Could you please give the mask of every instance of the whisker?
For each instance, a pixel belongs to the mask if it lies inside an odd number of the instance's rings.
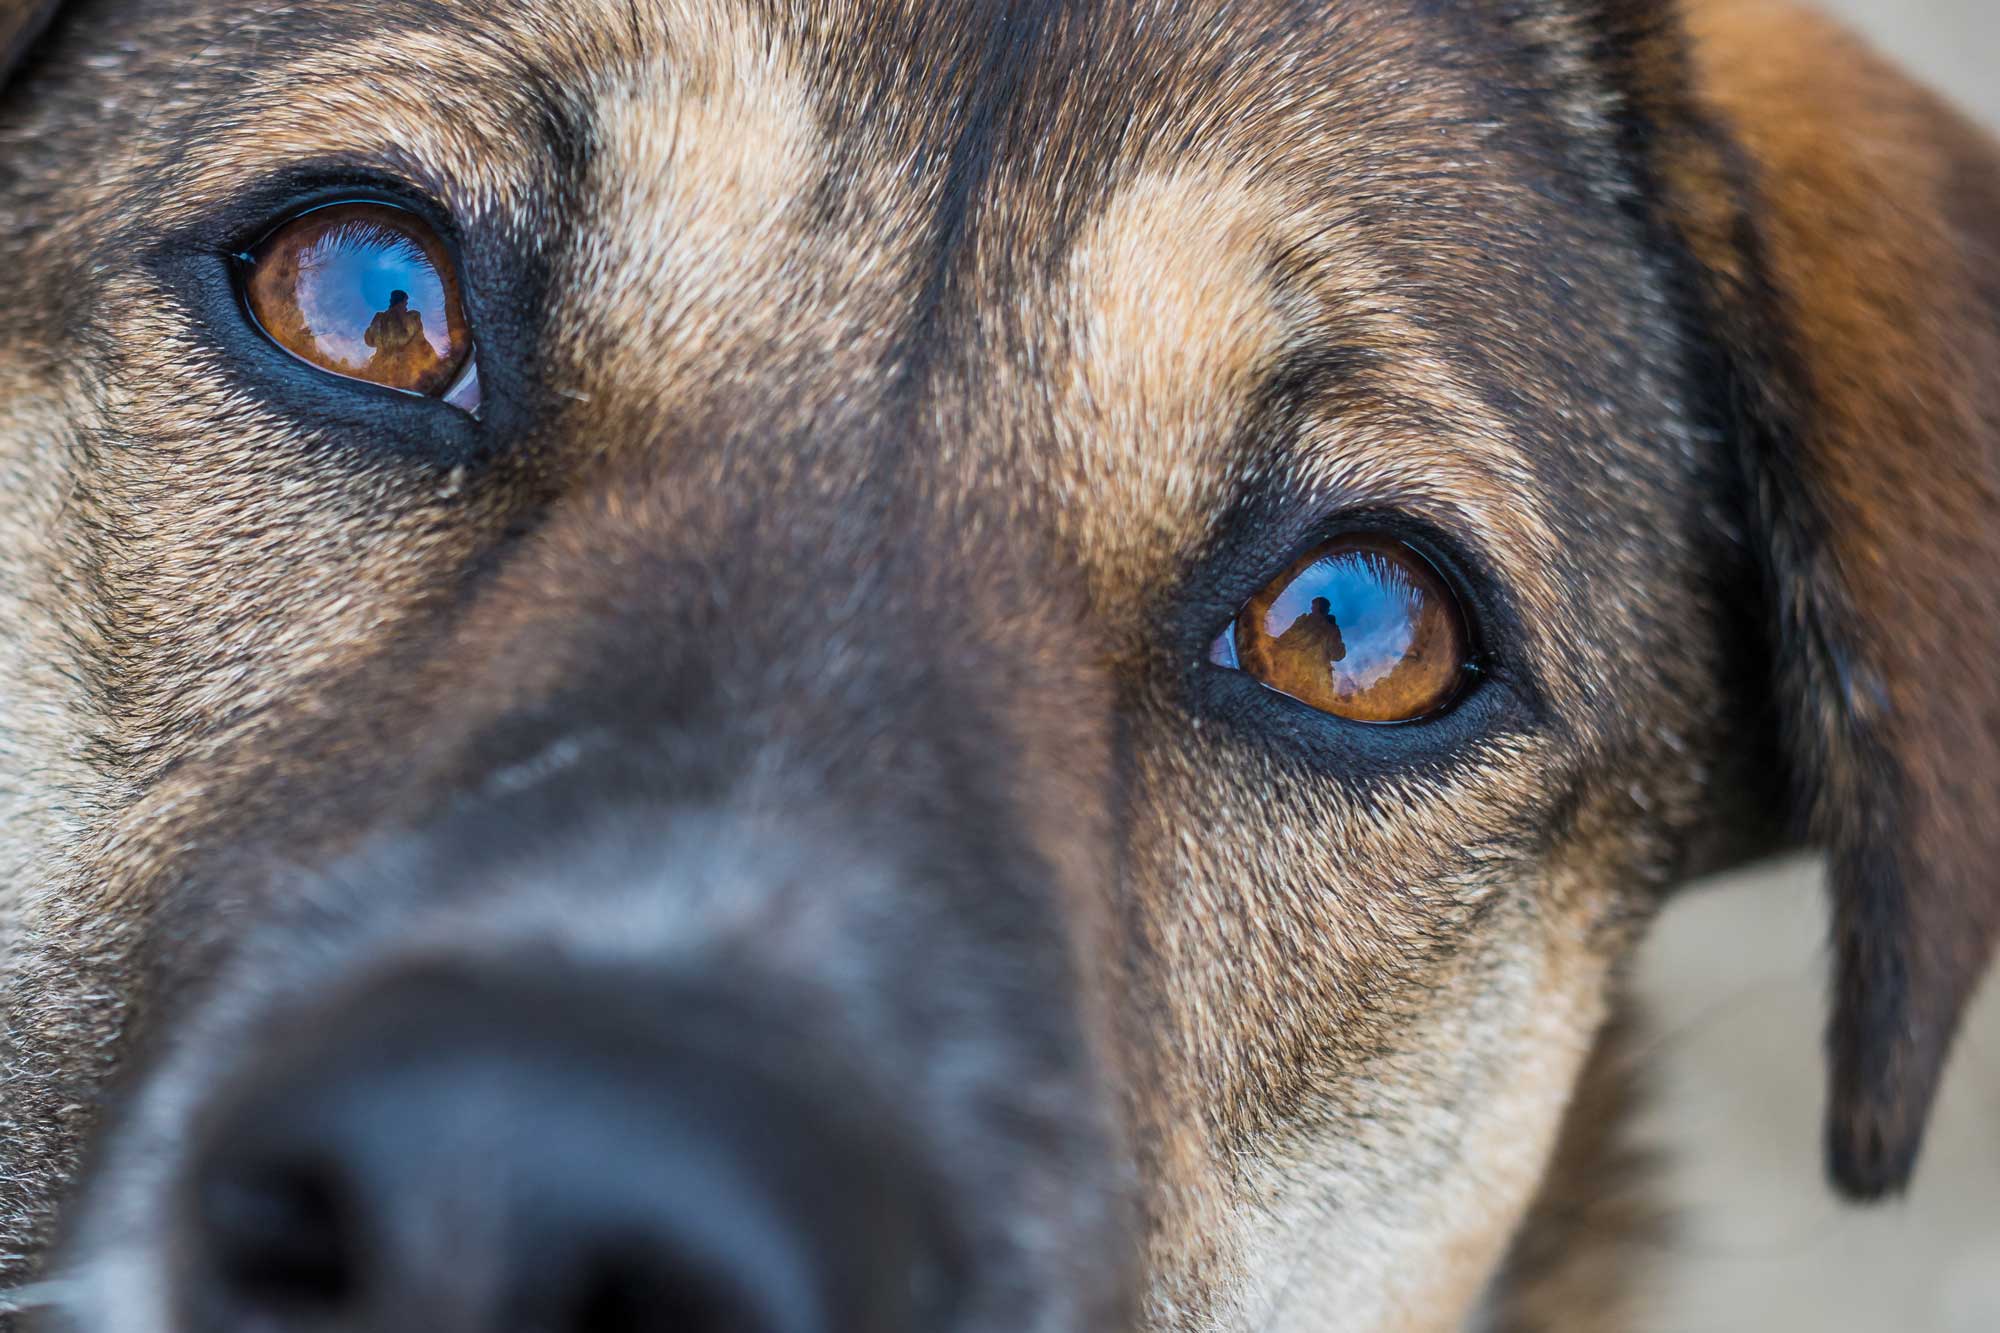
[[[77,1285],[74,1281],[49,1280],[0,1291],[0,1314],[17,1314],[39,1309],[56,1308],[75,1304]]]

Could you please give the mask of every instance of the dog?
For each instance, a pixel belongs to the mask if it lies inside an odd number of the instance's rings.
[[[2000,149],[1829,21],[1776,0],[1134,0],[493,0],[12,0],[0,8],[0,764],[6,1042],[0,1056],[0,1257],[18,1326],[91,1333],[229,1330],[1235,1331],[1637,1328],[1656,1212],[1618,1123],[1640,1090],[1621,971],[1657,907],[1687,878],[1808,844],[1829,856],[1833,970],[1827,1153],[1832,1182],[1858,1199],[1904,1188],[1956,1024],[2000,930],[2000,522]]]

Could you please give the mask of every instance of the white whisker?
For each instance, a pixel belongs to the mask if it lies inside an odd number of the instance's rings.
[[[74,1304],[78,1289],[73,1281],[49,1280],[0,1291],[0,1314],[16,1314],[38,1309],[57,1308]]]

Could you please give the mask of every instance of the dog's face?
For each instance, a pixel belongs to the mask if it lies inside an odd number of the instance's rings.
[[[1847,958],[1835,1160],[1862,1189],[1899,1179],[1984,926],[1949,890],[1980,848],[1950,795],[1991,770],[1977,683],[1933,691],[1898,665],[1930,644],[1973,660],[1992,583],[1979,508],[1903,525],[1921,552],[1958,542],[1952,597],[1868,598],[1907,574],[1866,523],[1867,558],[1823,549],[1874,472],[1815,440],[1795,397],[1865,421],[1880,375],[1827,374],[1810,310],[1786,305],[1792,211],[1691,97],[1676,29],[1651,5],[749,3],[256,4],[69,4],[0,111],[0,253],[14,299],[0,342],[0,861],[9,907],[3,1242],[24,1274],[62,1220],[57,1311],[78,1329],[1448,1329],[1475,1309],[1528,1211],[1632,937],[1672,881],[1777,837],[1779,751],[1830,820],[1902,783],[1943,830],[1926,842],[1874,805],[1842,903],[1883,957]],[[1928,352],[1993,334],[1970,310],[1914,332],[1900,360],[1975,438],[1990,404]],[[1912,697],[1955,691],[1976,710],[1967,748],[1942,767]],[[1955,234],[1907,248],[1941,284]]]

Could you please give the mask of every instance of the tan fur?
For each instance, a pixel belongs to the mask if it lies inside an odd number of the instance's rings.
[[[924,542],[928,562],[1028,582],[1035,595],[967,594],[981,634],[935,647],[943,664],[1010,662],[993,704],[1037,780],[1016,798],[1050,875],[1121,1162],[1140,1329],[1444,1333],[1491,1306],[1509,1330],[1626,1328],[1644,1208],[1587,1193],[1618,1148],[1617,969],[1667,887],[1690,870],[1778,840],[1747,769],[1769,760],[1741,629],[1759,518],[1732,509],[1722,425],[1703,416],[1668,233],[1718,289],[1766,262],[1738,250],[1740,149],[1776,205],[1763,237],[1837,445],[1812,454],[1906,762],[1919,861],[1966,865],[1968,795],[1990,794],[2000,739],[1976,726],[1950,767],[1926,759],[1993,699],[1978,671],[1925,668],[1997,616],[1991,458],[1875,449],[1881,438],[1990,434],[1995,342],[1958,295],[1980,270],[1948,227],[1944,159],[1902,147],[1941,132],[1970,159],[1988,151],[1838,40],[1694,5],[1695,80],[1675,29],[1649,30],[1617,70],[1591,44],[1599,5],[1550,3],[1519,25],[1391,5],[1148,4],[1048,11],[1040,59],[992,72],[1022,12],[928,25],[925,3],[498,4],[472,23],[383,26],[364,5],[314,12],[347,38],[290,43],[284,11],[222,3],[57,30],[45,64],[87,90],[0,107],[0,157],[43,188],[0,193],[0,267],[24,273],[24,315],[0,339],[0,851],[14,1154],[0,1178],[0,1261],[19,1274],[43,1263],[78,1160],[104,1132],[88,1096],[171,1037],[183,1012],[144,988],[170,910],[339,765],[396,761],[413,802],[494,719],[534,709],[602,657],[587,631],[653,595],[667,608],[705,593],[646,582],[663,553],[694,569],[800,559],[780,543],[731,538],[841,512]],[[539,303],[519,438],[470,463],[374,453],[259,390],[122,230],[178,236],[281,172],[336,160],[395,176],[535,271]],[[1201,653],[1175,616],[1256,541],[1238,509],[1257,501],[1294,547],[1341,513],[1447,533],[1506,593],[1493,625],[1516,708],[1445,756],[1350,781],[1195,698]],[[344,788],[297,853],[309,871],[365,844],[381,815],[351,816]],[[804,965],[823,922],[732,919],[720,938]],[[101,1261],[126,1333],[144,1333],[158,1271],[126,1252]],[[1327,348],[1349,353],[1275,425],[1261,415],[1275,376]],[[812,642],[772,721],[774,767],[817,709]],[[1665,126],[1653,160],[1628,163],[1616,127],[1636,107]],[[1968,971],[1937,923],[1983,916],[1946,894],[1917,945]],[[717,654],[760,629],[755,603],[717,609]],[[1808,92],[1871,117],[1839,128],[1796,112]],[[142,91],[153,111],[111,136],[102,103]],[[1532,127],[1490,100],[1504,81],[1532,83]],[[1930,598],[1911,559],[1971,568]],[[879,571],[820,569],[829,605]],[[1884,495],[1923,497],[1923,542]],[[1576,1218],[1623,1233],[1598,1249],[1576,1240]],[[547,926],[483,920],[469,938]],[[618,936],[581,922],[585,952]]]
[[[1492,1326],[1499,1330],[1559,1328],[1577,1333],[1605,1333],[1648,1326],[1649,1275],[1661,1252],[1676,1243],[1672,1221],[1647,1190],[1656,1165],[1621,1132],[1643,1092],[1643,1059],[1648,1034],[1629,1017],[1614,1016],[1603,1032],[1566,1111],[1558,1152],[1540,1186],[1529,1224],[1516,1238],[1490,1313]]]

